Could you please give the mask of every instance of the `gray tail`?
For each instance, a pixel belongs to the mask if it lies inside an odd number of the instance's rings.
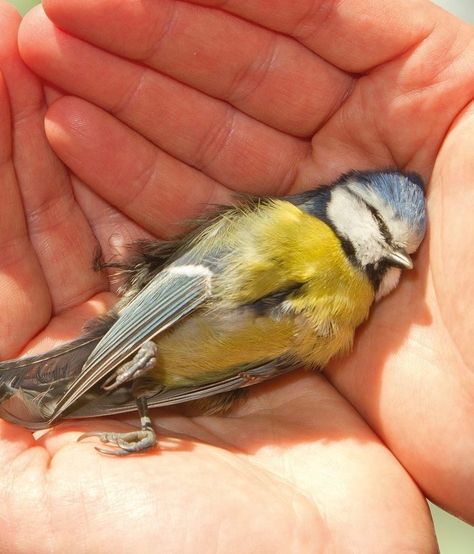
[[[85,362],[99,341],[101,336],[87,336],[40,355],[0,362],[0,418],[31,428],[40,428],[44,425],[57,402],[73,379],[79,374]]]

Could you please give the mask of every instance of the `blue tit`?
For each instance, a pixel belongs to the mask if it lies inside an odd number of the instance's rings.
[[[62,419],[87,418],[139,410],[141,429],[131,433],[92,433],[112,448],[99,451],[119,455],[143,451],[156,445],[156,437],[147,409],[192,401],[206,413],[223,413],[230,409],[248,385],[280,375],[298,367],[323,368],[334,355],[350,350],[356,328],[367,318],[372,304],[396,287],[402,270],[413,268],[410,254],[416,251],[425,234],[426,218],[423,182],[416,174],[389,170],[383,171],[349,172],[334,183],[285,198],[245,198],[208,216],[191,232],[170,242],[137,242],[134,255],[125,263],[103,265],[121,268],[127,279],[122,298],[108,315],[92,323],[81,338],[42,355],[0,363],[0,417],[31,428],[45,428]]]

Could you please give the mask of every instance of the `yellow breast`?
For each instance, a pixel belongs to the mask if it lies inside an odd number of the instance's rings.
[[[225,266],[213,283],[214,303],[196,313],[157,339],[159,351],[155,377],[168,386],[180,386],[198,381],[204,382],[239,371],[243,365],[267,361],[285,354],[300,360],[304,364],[323,366],[337,353],[350,348],[355,328],[366,318],[374,298],[374,291],[366,275],[352,265],[346,256],[337,237],[328,225],[285,201],[276,201],[261,210],[247,213],[229,222],[229,228],[221,230],[230,253],[226,255]],[[260,299],[289,289],[293,290],[279,310],[262,314],[251,308]]]

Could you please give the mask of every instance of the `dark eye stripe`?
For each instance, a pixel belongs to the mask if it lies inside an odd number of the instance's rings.
[[[370,212],[377,223],[381,234],[387,243],[387,244],[391,245],[393,239],[391,234],[385,222],[376,208],[370,204],[364,199],[350,189],[346,189],[350,192],[349,193],[356,197],[358,200],[364,202]]]
[[[388,228],[380,214],[378,210],[366,202],[364,201],[367,207],[376,221],[379,227],[379,229],[387,244],[392,244],[392,236]]]

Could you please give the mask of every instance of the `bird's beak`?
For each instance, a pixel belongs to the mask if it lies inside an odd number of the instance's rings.
[[[413,263],[410,257],[403,248],[399,249],[393,250],[388,251],[386,258],[391,265],[403,269],[413,269]]]

